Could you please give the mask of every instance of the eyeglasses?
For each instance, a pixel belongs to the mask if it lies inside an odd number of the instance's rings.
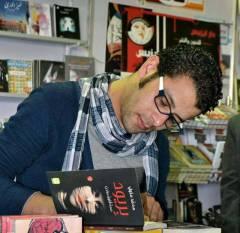
[[[183,133],[183,129],[182,124],[184,121],[181,119],[182,118],[175,113],[172,113],[171,106],[166,96],[164,91],[163,76],[162,76],[160,77],[159,78],[159,91],[158,95],[155,96],[154,101],[157,108],[160,113],[168,116],[167,120],[165,121],[165,125],[168,130],[170,130],[170,132],[179,133]]]

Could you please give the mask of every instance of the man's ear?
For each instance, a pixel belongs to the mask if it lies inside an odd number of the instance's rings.
[[[139,69],[139,77],[142,78],[146,76],[147,74],[155,72],[157,69],[157,67],[159,63],[159,56],[155,55],[150,56],[144,63],[143,63]]]

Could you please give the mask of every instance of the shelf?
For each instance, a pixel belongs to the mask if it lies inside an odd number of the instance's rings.
[[[0,37],[7,37],[9,38],[26,40],[39,41],[51,43],[56,43],[69,45],[73,45],[75,44],[79,46],[87,47],[88,44],[87,41],[83,41],[74,39],[63,38],[59,37],[50,37],[46,36],[34,35],[24,33],[20,33],[8,31],[0,31]]]
[[[9,97],[13,98],[11,97],[16,98],[25,98],[29,95],[25,94],[19,94],[4,92],[0,92],[0,97]]]

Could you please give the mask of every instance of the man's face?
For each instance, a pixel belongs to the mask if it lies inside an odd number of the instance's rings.
[[[130,93],[125,93],[121,106],[120,112],[121,122],[123,126],[127,132],[132,133],[147,132],[155,130],[160,130],[165,128],[165,122],[169,116],[163,114],[159,112],[154,102],[155,95],[158,95],[159,87],[159,77],[145,84],[143,88],[136,89]],[[200,110],[196,106],[196,92],[193,80],[185,76],[181,76],[173,78],[165,77],[164,79],[164,91],[167,98],[171,106],[172,113],[174,113],[181,117],[181,119],[186,120],[191,118],[199,114]]]

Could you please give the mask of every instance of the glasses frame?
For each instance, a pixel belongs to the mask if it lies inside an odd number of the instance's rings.
[[[160,113],[164,115],[167,115],[168,117],[164,124],[169,131],[174,133],[178,133],[182,134],[183,132],[183,128],[182,123],[184,122],[181,117],[177,115],[177,117],[180,121],[180,123],[177,121],[174,115],[176,114],[172,112],[171,106],[169,101],[165,94],[164,89],[164,85],[163,80],[164,82],[164,78],[165,77],[161,76],[159,78],[159,89],[158,96],[157,94],[154,98],[154,101],[155,105],[159,112]],[[157,104],[156,98],[157,99],[159,97],[163,97],[165,98],[169,108],[169,113],[163,112],[160,110]],[[169,119],[177,126],[175,127],[168,127],[166,123]]]

